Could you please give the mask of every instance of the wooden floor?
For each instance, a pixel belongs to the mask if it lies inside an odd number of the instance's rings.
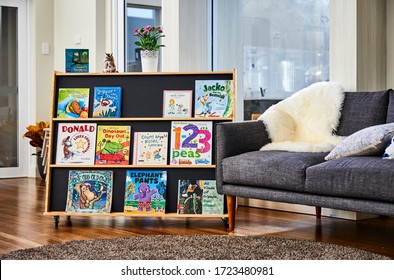
[[[59,226],[55,228],[52,216],[44,216],[45,185],[41,180],[29,178],[19,178],[17,179],[0,179],[0,254],[23,248],[28,248],[48,244],[62,243],[71,240],[76,240],[98,238],[110,238],[137,235],[182,234],[228,234],[221,219],[217,218],[210,219],[194,218],[169,218],[93,217],[72,217],[70,221],[61,217]],[[358,221],[351,221],[324,217],[318,222],[314,216],[244,207],[239,206],[235,230],[232,234],[237,235],[266,235],[320,241],[354,247],[382,254],[394,258],[394,218],[382,217]]]

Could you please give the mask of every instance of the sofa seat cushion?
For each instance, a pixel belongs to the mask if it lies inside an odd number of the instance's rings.
[[[384,160],[380,157],[365,156],[363,157],[347,157],[329,161],[310,167],[306,171],[306,183],[305,190],[311,194],[315,194],[348,198],[354,198],[383,201],[390,202],[394,202],[394,160]]]
[[[254,151],[223,159],[222,163],[223,167],[223,181],[227,184],[233,184],[278,189],[296,191],[304,191],[305,179],[305,174],[306,168],[319,163],[324,162],[324,158],[328,153],[305,153],[281,151]]]

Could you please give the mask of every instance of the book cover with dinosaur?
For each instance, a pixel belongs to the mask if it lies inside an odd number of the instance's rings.
[[[70,213],[86,213],[105,214],[111,212],[113,182],[113,171],[105,170],[69,170],[68,189],[67,199],[65,212]]]
[[[165,214],[166,202],[167,176],[167,172],[160,170],[127,170],[126,173],[125,196],[124,203],[124,213],[141,214]]]
[[[194,116],[197,118],[220,117],[229,118],[233,116],[233,108],[234,98],[232,90],[232,80],[195,80],[195,111]]]
[[[131,127],[123,125],[99,125],[97,128],[96,151],[96,155],[95,164],[100,165],[105,164],[109,164],[128,165],[129,163],[131,132]]]

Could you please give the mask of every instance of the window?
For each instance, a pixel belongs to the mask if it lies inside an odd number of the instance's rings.
[[[137,41],[137,37],[133,36],[135,28],[140,28],[148,25],[155,26],[160,26],[160,8],[152,6],[140,6],[128,3],[126,9],[126,29],[125,52],[125,66],[126,72],[141,72],[141,63],[139,53],[140,48],[139,48],[133,43]],[[159,70],[160,68],[160,61],[159,63]]]
[[[329,0],[283,0],[279,1],[267,0],[214,0],[214,24],[214,70],[221,70],[236,67],[238,71],[238,95],[242,94],[245,101],[244,106],[244,118],[249,119],[251,113],[260,113],[274,103],[315,82],[329,80]],[[233,48],[233,53],[228,52]],[[236,19],[236,25],[232,22]]]

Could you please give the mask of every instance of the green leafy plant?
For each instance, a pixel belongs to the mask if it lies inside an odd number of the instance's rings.
[[[147,25],[149,26],[147,26],[143,28],[138,28],[134,30],[134,36],[138,37],[139,41],[135,42],[135,45],[142,48],[143,50],[158,51],[160,47],[164,47],[164,45],[160,44],[159,43],[159,39],[165,36],[161,27],[154,27]]]

